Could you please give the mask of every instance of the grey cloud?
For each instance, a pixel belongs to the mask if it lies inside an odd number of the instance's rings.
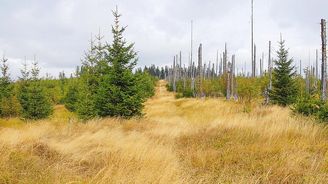
[[[1,24],[0,35],[0,53],[5,52],[12,62],[12,76],[19,75],[20,60],[26,56],[31,59],[34,53],[38,56],[44,72],[49,72],[56,76],[58,72],[63,70],[70,72],[74,71],[75,66],[80,64],[80,60],[87,49],[91,33],[97,34],[99,27],[107,41],[111,41],[110,27],[113,21],[111,13],[117,4],[122,15],[122,25],[129,25],[125,34],[128,41],[135,42],[135,48],[139,54],[139,66],[148,65],[154,63],[158,65],[170,64],[173,56],[181,50],[183,54],[184,62],[187,62],[190,46],[190,20],[194,20],[194,54],[199,43],[204,43],[204,61],[214,60],[217,50],[223,51],[224,43],[228,42],[229,54],[237,54],[237,67],[243,67],[246,60],[249,65],[250,49],[250,0],[236,0],[232,1],[220,0],[145,0],[141,1],[127,0],[59,0],[55,1],[47,0],[14,1],[9,0],[0,0],[0,20]],[[314,58],[314,50],[320,47],[320,27],[319,22],[321,18],[328,18],[325,10],[328,5],[328,1],[324,0],[309,1],[305,0],[255,0],[255,38],[259,53],[264,52],[267,56],[267,45],[269,40],[273,41],[275,49],[280,32],[286,38],[290,53],[296,60],[302,59],[307,61],[309,57]]]

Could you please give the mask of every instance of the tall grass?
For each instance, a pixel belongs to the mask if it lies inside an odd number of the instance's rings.
[[[162,80],[156,90],[156,95],[145,103],[145,118],[126,120],[109,118],[94,120],[83,124],[76,122],[74,118],[62,119],[63,123],[56,123],[61,120],[58,112],[51,120],[23,124],[18,127],[6,127],[0,128],[0,183],[175,183],[328,183],[328,130],[324,125],[315,123],[311,119],[295,116],[287,108],[258,106],[254,106],[251,112],[245,113],[243,105],[221,99],[175,99],[173,94],[166,91],[165,84]],[[65,112],[65,117],[72,117]]]

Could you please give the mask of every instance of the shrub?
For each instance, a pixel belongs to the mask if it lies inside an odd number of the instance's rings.
[[[324,122],[328,122],[328,104],[324,104],[324,106],[323,104],[317,114],[318,119]]]
[[[78,95],[78,86],[74,85],[70,85],[67,93],[65,97],[64,102],[65,106],[69,111],[74,112],[77,110]]]
[[[306,95],[306,96],[298,98],[296,102],[292,107],[292,109],[293,111],[301,114],[307,116],[314,115],[320,111],[321,107],[323,104],[320,100],[312,97],[308,95]]]

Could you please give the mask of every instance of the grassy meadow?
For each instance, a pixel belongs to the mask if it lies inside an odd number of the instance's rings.
[[[222,99],[176,99],[173,93],[167,92],[164,81],[159,81],[156,91],[156,95],[146,102],[143,118],[126,120],[109,118],[92,120],[84,123],[78,122],[74,114],[70,113],[62,106],[56,106],[55,112],[50,119],[28,123],[18,119],[0,119],[0,183],[71,183],[136,183],[140,184],[149,183],[253,183],[328,183],[328,130],[325,125],[292,113],[290,109],[276,106],[263,106],[253,103],[251,112],[245,112],[245,106],[239,103],[226,101]]]

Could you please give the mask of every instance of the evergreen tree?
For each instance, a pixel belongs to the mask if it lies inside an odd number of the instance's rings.
[[[96,96],[100,83],[100,78],[108,69],[108,65],[104,57],[105,55],[105,45],[102,44],[102,36],[100,34],[96,37],[97,43],[94,42],[93,38],[91,38],[89,51],[85,54],[84,61],[83,59],[79,81],[80,79],[79,93],[75,94],[74,89],[71,89],[67,96],[68,100],[67,105],[72,110],[76,110],[79,117],[84,120],[90,119],[96,117],[98,112],[95,105],[95,100]],[[74,102],[75,95],[79,98]],[[75,103],[76,108],[72,109]]]
[[[38,119],[42,119],[46,118],[52,114],[53,110],[53,108],[49,98],[47,96],[43,88],[40,83],[39,76],[40,68],[39,70],[38,63],[34,62],[30,74],[31,72],[31,80],[27,81],[23,81],[24,83],[20,91],[20,99],[19,97],[22,107],[22,112],[23,118],[36,120]],[[27,73],[28,72],[24,71],[23,70],[22,74],[23,79]]]
[[[84,120],[88,120],[93,118],[97,116],[97,112],[95,107],[95,103],[94,96],[91,91],[90,91],[88,86],[84,83],[83,82],[80,86],[78,95],[77,106],[76,110],[78,115],[80,119]]]
[[[9,71],[8,73],[9,67],[7,63],[8,61],[9,60],[4,57],[3,56],[1,63],[0,70],[1,68],[0,88],[0,98],[1,100],[4,96],[5,97],[9,96],[11,92],[10,85],[11,81],[10,83]]]
[[[136,52],[133,50],[134,44],[128,44],[123,37],[123,32],[125,31],[125,27],[121,27],[119,24],[119,19],[121,16],[116,8],[116,11],[112,11],[115,18],[115,22],[113,26],[112,25],[113,40],[112,44],[107,46],[107,50],[105,58],[106,62],[102,64],[106,64],[110,67],[104,67],[109,69],[107,73],[101,76],[100,83],[97,93],[96,100],[96,107],[98,111],[98,116],[110,116],[131,117],[135,115],[140,115],[143,106],[142,103],[144,99],[141,96],[137,87],[137,81],[132,71],[135,66],[137,61],[136,56]]]
[[[20,103],[21,107],[21,109],[22,113],[27,112],[29,107],[29,103],[28,105],[29,100],[28,89],[30,77],[30,73],[27,68],[26,58],[25,61],[23,65],[23,67],[20,71],[21,73],[21,77],[19,77],[18,86],[19,86],[18,95],[18,99]]]
[[[292,66],[293,61],[292,59],[288,59],[288,51],[285,47],[285,41],[281,39],[279,43],[279,49],[277,52],[278,59],[274,61],[276,66],[273,71],[273,78],[272,87],[273,87],[270,93],[270,98],[272,102],[272,103],[284,106],[289,105],[295,102],[297,94],[297,88],[295,82],[295,78],[296,74],[295,71],[294,66]]]
[[[64,103],[66,108],[70,111],[72,112],[76,112],[76,111],[78,107],[78,106],[79,92],[78,86],[74,83],[72,84],[68,87],[68,90],[66,95],[64,99]]]
[[[1,75],[0,82],[0,116],[5,117],[9,117],[16,116],[19,114],[20,106],[16,97],[14,93],[13,86],[10,79],[9,72],[9,67],[7,63],[8,61],[9,60],[4,57],[3,56],[1,67],[0,66],[2,77]]]

